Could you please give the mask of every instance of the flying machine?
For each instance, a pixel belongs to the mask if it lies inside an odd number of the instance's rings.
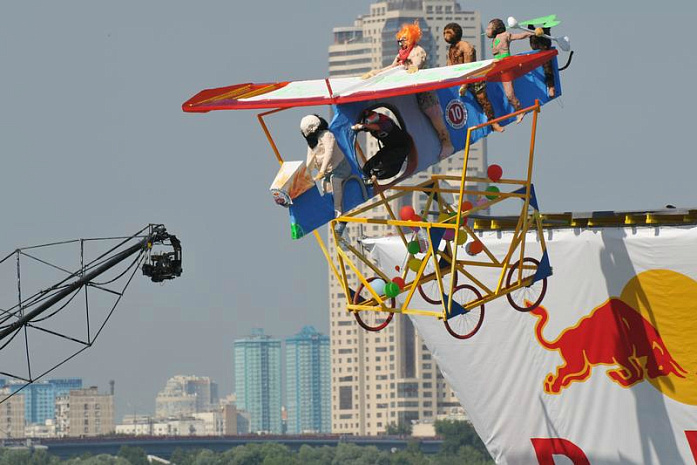
[[[450,334],[462,340],[471,337],[481,328],[486,302],[505,296],[517,311],[530,311],[542,301],[552,271],[546,249],[532,177],[538,116],[544,104],[562,95],[556,48],[550,48],[506,57],[411,72],[398,66],[367,78],[353,77],[243,84],[203,90],[182,104],[183,112],[200,113],[221,110],[265,110],[256,116],[281,167],[272,187],[275,202],[289,209],[293,239],[313,233],[336,279],[341,283],[346,299],[346,308],[366,331],[379,331],[388,325],[396,313],[434,316],[442,320]],[[336,216],[332,193],[320,190],[303,162],[283,159],[266,121],[269,116],[289,108],[330,105],[333,115],[329,128],[352,169],[342,184],[342,213]],[[472,172],[472,144],[490,135],[494,122],[504,126],[529,113],[532,121],[525,173],[517,178],[504,178],[500,166],[490,167],[487,174]],[[371,157],[355,129],[371,111],[387,116],[410,137],[410,150],[399,172],[390,179],[367,179],[361,169]],[[464,150],[464,162],[455,173],[425,174],[425,170],[440,162],[441,145],[431,124],[417,104],[417,94],[435,92],[455,152]],[[475,234],[478,220],[495,220],[490,211],[495,205],[519,201],[517,222],[503,226],[515,230],[509,249],[502,254],[493,253]],[[404,260],[403,265],[387,270],[371,252],[369,241],[354,234],[344,234],[341,225],[381,226],[400,239]],[[489,121],[470,91],[461,96],[460,87],[486,81],[488,97],[498,117]],[[522,106],[518,111],[508,102],[501,83],[512,81]],[[509,26],[547,26],[559,24],[553,16],[520,23],[509,17]],[[327,247],[316,229],[328,223],[335,247]],[[498,268],[498,278],[491,283],[481,277],[478,270]],[[557,90],[550,98],[548,87],[550,69]],[[535,248],[525,244],[529,231],[537,235]],[[546,36],[568,50],[569,40]]]
[[[150,224],[130,236],[78,239],[18,248],[0,260],[0,272],[3,288],[0,299],[0,374],[9,378],[8,392],[0,397],[0,403],[18,393],[25,387],[59,367],[93,345],[112,315],[138,270],[153,282],[162,283],[179,277],[182,273],[182,248],[179,239],[167,231],[163,224]]]

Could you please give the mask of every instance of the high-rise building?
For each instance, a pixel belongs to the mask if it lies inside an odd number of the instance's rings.
[[[237,401],[237,408],[247,411],[251,415],[250,431],[254,433],[261,432],[281,434],[281,341],[264,334],[263,330],[255,329],[250,336],[234,341],[234,358],[235,390]]]
[[[38,381],[27,385],[22,381],[10,381],[7,384],[11,392],[21,391],[24,396],[25,414],[25,420],[27,424],[44,424],[46,420],[55,419],[55,398],[66,393],[73,389],[82,389],[82,378],[65,378],[63,379],[52,379],[44,381]]]
[[[0,388],[0,396],[4,401],[0,406],[0,439],[17,438],[21,438],[25,436],[25,397],[23,393],[18,393],[8,398],[12,392],[8,387]]]
[[[408,317],[397,317],[379,333],[366,332],[357,325],[352,315],[345,311],[346,298],[341,285],[330,270],[329,278],[332,374],[332,432],[342,434],[376,435],[384,432],[388,425],[435,419],[437,415],[461,407]],[[353,26],[333,28],[334,40],[329,49],[329,73],[331,77],[359,75],[391,64],[397,54],[396,34],[403,24],[418,20],[423,33],[420,44],[429,54],[428,66],[446,66],[448,44],[442,39],[443,27],[450,22],[459,23],[463,30],[463,38],[476,48],[478,59],[484,59],[480,12],[463,10],[455,0],[390,0],[371,4],[369,14],[358,17]],[[422,182],[428,175],[442,173],[460,175],[464,159],[460,151],[416,177],[414,182]],[[486,140],[481,140],[470,149],[468,175],[486,177]],[[392,232],[380,225],[351,224],[348,228],[349,237],[380,237]],[[377,143],[371,136],[359,139],[368,157],[377,151]],[[391,207],[396,211],[405,203],[411,202],[418,206],[419,200],[404,198]],[[388,215],[382,206],[369,213],[382,218]],[[350,273],[349,280],[354,290],[358,285],[356,276]]]
[[[114,413],[114,397],[110,394],[99,394],[97,386],[84,389],[73,390],[56,398],[56,427],[58,435],[72,437],[91,437],[109,434],[115,432]]]
[[[218,391],[217,384],[207,377],[177,375],[169,379],[166,384],[164,389],[157,394],[156,401],[156,418],[175,418],[209,411],[217,406],[218,400]]]
[[[306,326],[296,335],[286,339],[286,395],[288,423],[287,430],[288,434],[317,433],[331,433],[331,394],[330,365],[330,336],[320,334],[314,327]]]

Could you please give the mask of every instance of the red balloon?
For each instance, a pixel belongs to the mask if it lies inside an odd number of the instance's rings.
[[[400,290],[404,289],[405,285],[405,282],[403,278],[399,277],[394,277],[391,281],[396,284],[398,285]]]
[[[482,252],[484,247],[482,242],[478,240],[475,240],[469,244],[469,253],[473,255],[476,255]]]
[[[461,211],[466,211],[472,209],[473,207],[472,203],[468,201],[464,201],[461,205]]]
[[[400,210],[400,218],[404,221],[411,221],[416,214],[415,212],[414,207],[406,205],[408,206],[403,206]]]
[[[487,175],[490,180],[494,182],[498,182],[501,178],[503,173],[502,167],[500,165],[494,164],[488,167],[487,171]]]

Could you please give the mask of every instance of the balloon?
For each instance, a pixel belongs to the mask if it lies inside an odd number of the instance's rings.
[[[467,234],[465,231],[460,231],[459,237],[458,238],[457,245],[461,246],[462,245],[466,243],[468,235]]]
[[[412,241],[408,243],[407,248],[408,252],[413,255],[419,253],[420,251],[420,246],[418,241]]]
[[[473,207],[472,203],[468,201],[464,201],[461,205],[461,211],[464,212],[469,210],[473,208]]]
[[[416,214],[414,209],[412,206],[406,205],[408,206],[403,206],[400,210],[400,218],[404,221],[409,221],[413,219],[413,218]]]
[[[416,272],[418,272],[421,266],[421,260],[412,257],[408,260],[407,265],[410,270]]]
[[[468,244],[467,244],[466,248],[466,252],[470,255],[476,255],[482,252],[483,250],[483,243],[476,239]]]
[[[501,178],[503,173],[503,171],[500,165],[494,164],[488,167],[487,171],[487,175],[490,180],[494,182],[498,182]]]
[[[385,281],[379,278],[370,282],[371,287],[372,287],[376,294],[381,295],[383,295],[385,291],[385,287],[386,285]]]
[[[404,289],[406,283],[405,282],[403,278],[398,276],[399,277],[394,277],[392,280],[392,282],[398,285],[400,290]]]
[[[451,241],[453,240],[455,235],[455,231],[451,229],[447,229],[443,235],[443,240],[447,241]]]
[[[393,298],[400,294],[400,290],[399,285],[393,282],[390,282],[385,285],[385,295],[390,298]]]
[[[486,188],[486,191],[492,193],[492,194],[486,196],[487,199],[492,200],[496,199],[499,196],[495,195],[500,192],[499,188],[495,186],[490,186]]]

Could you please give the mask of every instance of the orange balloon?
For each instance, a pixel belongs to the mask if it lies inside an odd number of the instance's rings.
[[[412,206],[406,205],[408,206],[403,206],[400,210],[400,218],[404,221],[408,221],[413,219],[414,215],[416,215],[414,208]]]
[[[480,240],[475,240],[469,244],[469,252],[474,255],[476,255],[482,252],[484,248],[483,244]]]
[[[461,205],[461,211],[466,211],[472,209],[473,207],[472,203],[468,201],[464,201]]]

